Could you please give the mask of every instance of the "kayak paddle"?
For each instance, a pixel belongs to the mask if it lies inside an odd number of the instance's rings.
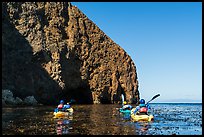
[[[121,94],[122,102],[122,108],[124,105],[124,96],[125,95]],[[116,108],[118,110],[121,108]]]
[[[122,106],[124,106],[124,96],[125,95],[121,94],[122,100]]]
[[[155,95],[151,100],[150,100],[145,104],[147,104],[151,101],[160,96],[160,94]]]

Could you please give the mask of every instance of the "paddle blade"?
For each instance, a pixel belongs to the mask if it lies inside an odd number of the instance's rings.
[[[146,103],[147,104],[156,98],[160,96],[160,94],[158,94],[154,96],[151,100]]]
[[[152,100],[160,96],[160,94],[158,94],[154,96],[151,100]]]
[[[122,105],[124,105],[124,96],[125,95],[121,94],[122,100]]]

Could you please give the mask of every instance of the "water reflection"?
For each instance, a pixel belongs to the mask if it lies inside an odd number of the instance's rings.
[[[148,129],[151,127],[151,123],[149,122],[143,121],[139,121],[141,122],[135,122],[136,134],[141,135],[148,135],[149,133]]]
[[[54,121],[56,125],[56,131],[57,135],[60,135],[69,134],[71,129],[73,129],[71,123],[72,119],[73,121],[73,116],[69,116],[69,117],[61,119],[55,119]]]
[[[129,127],[128,124],[130,123],[129,118],[131,118],[126,116],[128,115],[122,116],[124,115],[120,115],[119,111],[116,108],[120,106],[112,105],[104,105],[97,104],[99,105],[95,105],[83,106],[85,107],[80,109],[85,109],[81,115],[86,122],[82,121],[77,123],[80,125],[81,129],[86,129],[85,132],[80,132],[80,134],[93,135],[119,135],[130,134],[134,135],[135,134],[134,129],[134,127]],[[87,110],[87,107],[88,108],[90,109]],[[78,111],[76,108],[76,112]]]
[[[120,113],[120,117],[121,116],[123,120],[131,120],[131,113]]]
[[[174,134],[179,135],[187,135],[189,134],[194,135],[198,135],[202,134],[202,105],[179,105],[175,106],[166,104],[156,104],[152,105],[154,117],[154,121],[150,122],[132,122],[127,115],[121,115],[117,109],[121,106],[117,105],[73,105],[74,112],[73,116],[65,119],[53,119],[53,109],[56,106],[51,106],[19,108],[2,108],[2,134],[5,135],[71,135],[170,135]]]

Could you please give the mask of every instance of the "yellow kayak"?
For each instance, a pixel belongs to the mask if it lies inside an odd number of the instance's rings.
[[[141,121],[153,121],[154,117],[152,114],[148,115],[141,115],[135,114],[133,113],[136,108],[133,108],[131,111],[131,118],[134,122]]]
[[[64,111],[55,112],[53,113],[54,117],[52,118],[63,118],[69,116],[73,114],[73,108],[68,108],[70,109],[66,109],[68,110],[64,112]]]

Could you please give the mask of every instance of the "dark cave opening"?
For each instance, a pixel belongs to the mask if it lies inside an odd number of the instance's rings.
[[[108,92],[104,92],[106,93],[100,96],[100,100],[101,104],[111,104],[111,101],[110,96]]]
[[[101,104],[111,104],[111,95],[108,91],[109,89],[110,88],[106,86],[100,96],[100,100]]]
[[[122,93],[124,96],[124,100],[126,100],[126,95],[123,88],[122,87],[120,83],[119,82],[117,92],[114,98],[113,98],[115,103],[116,101],[117,103],[120,102],[122,103],[122,95],[121,97]]]
[[[61,99],[62,99],[66,102],[70,102],[71,100],[71,103],[76,104],[93,104],[93,100],[91,91],[89,86],[88,85],[84,85],[75,89],[69,89],[64,92],[63,93]]]

